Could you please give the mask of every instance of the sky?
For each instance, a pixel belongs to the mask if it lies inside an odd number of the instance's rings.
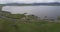
[[[34,3],[37,2],[35,3],[47,2],[60,2],[60,0],[0,0],[0,3],[11,3],[15,2],[22,3]]]

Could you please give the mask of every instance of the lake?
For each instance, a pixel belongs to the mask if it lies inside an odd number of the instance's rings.
[[[14,14],[20,13],[21,15],[23,13],[32,14],[42,18],[44,18],[44,16],[48,16],[46,17],[51,18],[57,19],[58,16],[60,16],[60,6],[4,6],[2,10],[4,11],[8,11]]]

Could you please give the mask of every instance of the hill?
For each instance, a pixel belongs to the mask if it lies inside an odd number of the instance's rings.
[[[60,3],[58,2],[54,2],[50,3],[28,3],[30,4],[24,3],[8,3],[5,5],[10,5],[8,6],[13,5],[23,6],[32,5],[32,6],[39,5],[45,5],[50,6],[48,5],[55,6],[60,6]]]

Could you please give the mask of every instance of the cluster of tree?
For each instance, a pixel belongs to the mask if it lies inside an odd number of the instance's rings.
[[[10,14],[5,17],[16,19],[19,19],[23,17],[25,17],[25,15],[23,14]]]

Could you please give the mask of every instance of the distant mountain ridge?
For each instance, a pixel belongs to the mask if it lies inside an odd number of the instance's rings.
[[[59,5],[60,7],[60,3],[58,2],[52,2],[50,3],[27,3],[29,4],[25,3],[8,3],[5,5],[19,5],[17,6],[23,5],[21,6],[26,5]]]

